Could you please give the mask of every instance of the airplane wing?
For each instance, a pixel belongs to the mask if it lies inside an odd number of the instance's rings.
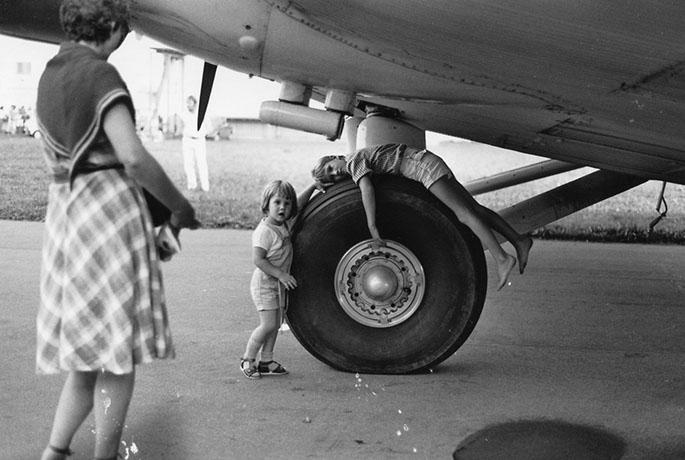
[[[344,130],[352,146],[398,141],[421,146],[427,130],[557,160],[496,179],[496,188],[574,166],[594,166],[597,172],[499,212],[520,232],[531,230],[652,178],[685,185],[685,3],[675,0],[579,0],[555,2],[532,0],[296,0],[137,0],[132,3],[133,29],[179,50],[204,59],[210,71],[217,65],[282,83],[281,97],[262,106],[263,121],[338,138]],[[367,230],[358,224],[359,200],[354,187],[346,183],[312,200],[303,213],[293,269],[296,279],[308,279],[307,287],[297,288],[288,316],[294,334],[316,357],[337,368],[350,371],[398,373],[429,369],[456,351],[473,329],[483,306],[487,279],[481,245],[436,200],[415,184],[381,180],[378,185],[378,202],[394,211],[378,218],[390,230],[387,247],[364,242]],[[39,40],[60,41],[57,0],[0,0],[0,33]],[[207,76],[201,94],[210,95],[212,75]],[[323,102],[324,110],[308,107],[311,99]]]
[[[385,108],[406,122],[419,128],[545,157],[672,182],[685,183],[685,130],[681,129],[685,114],[685,5],[676,1],[583,1],[543,3],[536,1],[375,0],[342,0],[337,2],[260,0],[201,1],[140,0],[133,3],[134,29],[169,45],[219,65],[272,80],[307,85],[321,101],[332,90],[344,91],[355,96],[356,106]],[[56,41],[61,37],[56,17],[58,1],[29,1],[1,0],[0,32],[31,38]]]
[[[194,39],[218,45],[202,54],[210,61],[279,81],[293,81],[310,85],[321,95],[334,88],[354,93],[361,102],[397,110],[404,121],[420,128],[524,152],[626,173],[684,183],[685,109],[685,6],[678,2],[614,2],[576,1],[542,5],[536,1],[351,1],[325,2],[307,0],[295,2],[224,2],[215,13],[224,31],[206,26],[199,16],[185,23],[186,34],[192,34],[191,25],[205,32]],[[173,28],[160,22],[150,33],[165,41],[185,34],[162,32]],[[175,5],[176,18],[192,18]],[[171,44],[180,48],[188,45],[183,38]],[[200,54],[201,43],[187,49]],[[232,42],[231,52],[225,53],[225,42]],[[226,17],[234,32],[226,32]],[[192,9],[202,11],[194,1]]]

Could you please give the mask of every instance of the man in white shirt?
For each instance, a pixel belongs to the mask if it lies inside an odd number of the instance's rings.
[[[197,101],[195,97],[191,95],[186,99],[187,108],[183,116],[183,124],[182,147],[184,168],[187,180],[187,189],[192,190],[197,188],[196,172],[195,168],[197,165],[197,174],[199,177],[200,185],[203,191],[209,191],[209,186],[208,169],[206,155],[206,144],[205,137],[206,131],[204,122],[198,131],[197,126]]]

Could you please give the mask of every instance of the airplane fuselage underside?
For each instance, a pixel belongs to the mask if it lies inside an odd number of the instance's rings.
[[[681,129],[685,114],[685,6],[675,2],[606,2],[582,1],[541,6],[539,2],[501,1],[472,2],[447,0],[402,2],[349,0],[337,2],[261,0],[200,1],[140,0],[133,3],[133,28],[174,47],[220,65],[275,81],[295,81],[313,88],[315,98],[321,98],[331,88],[351,92],[364,103],[397,109],[402,120],[425,130],[439,132],[518,151],[648,178],[685,184],[685,130]],[[59,40],[61,35],[55,16],[57,1],[0,1],[0,32],[47,40]]]

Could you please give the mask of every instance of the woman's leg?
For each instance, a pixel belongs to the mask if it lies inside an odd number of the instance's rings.
[[[502,249],[487,222],[481,215],[478,209],[479,205],[467,191],[456,180],[442,177],[433,184],[428,190],[452,210],[460,221],[472,230],[490,252],[496,262],[499,279],[498,290],[504,286],[513,267],[516,263],[516,259]]]
[[[99,458],[111,458],[117,455],[127,412],[134,388],[135,371],[127,374],[119,375],[108,372],[99,372],[95,386],[94,403],[94,411],[96,431],[96,439],[94,457]]]
[[[68,375],[63,387],[55,414],[49,442],[50,445],[57,449],[66,449],[70,446],[73,436],[89,414],[93,406],[93,397],[97,372],[85,372],[71,371]],[[50,448],[46,448],[41,458],[44,460],[65,458],[64,454],[59,454]]]

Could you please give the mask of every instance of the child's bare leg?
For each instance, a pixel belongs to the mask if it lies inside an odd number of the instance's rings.
[[[443,179],[449,181],[452,186],[456,189],[458,193],[471,203],[473,208],[480,216],[490,228],[503,236],[511,243],[516,250],[520,273],[523,273],[527,264],[529,252],[534,241],[527,235],[520,234],[505,220],[496,212],[478,203],[464,187],[455,179]]]
[[[264,343],[261,349],[261,361],[269,361],[273,359],[273,352],[281,322],[280,309],[276,310],[268,310],[260,313],[265,313],[265,324],[268,331],[265,338]]]
[[[248,341],[243,358],[251,360],[255,359],[260,349],[262,349],[265,345],[268,337],[271,332],[278,329],[277,320],[276,316],[279,310],[259,310],[260,323],[259,326],[253,331]],[[273,343],[271,346],[273,351]]]
[[[116,457],[121,439],[126,417],[134,386],[135,372],[119,375],[104,371],[98,373],[95,389],[94,400],[94,412],[96,432],[94,457],[99,458],[111,458]]]
[[[533,243],[531,236],[520,234],[496,212],[484,206],[477,204],[482,218],[487,221],[491,228],[492,228],[503,236],[513,245],[516,250],[520,274],[524,272],[528,259],[528,255]]]
[[[520,273],[523,274],[528,262],[528,255],[533,244],[533,240],[529,235],[524,235],[522,239],[518,240],[517,244],[514,245],[516,249],[518,260]]]
[[[255,359],[258,353],[264,342],[264,335],[261,328],[261,323],[252,333],[249,338],[246,347],[245,351],[242,357],[243,359],[251,361]]]
[[[504,286],[512,269],[516,263],[516,258],[505,252],[498,242],[487,223],[482,217],[475,206],[479,206],[467,191],[455,180],[444,177],[434,183],[428,190],[432,193],[453,211],[458,219],[472,230],[490,252],[496,262],[499,279],[498,290]]]
[[[93,405],[93,396],[96,378],[96,372],[83,372],[71,371],[68,375],[63,387],[55,414],[49,442],[50,445],[57,449],[68,449],[74,435],[92,409]],[[65,456],[56,453],[51,448],[46,448],[41,457],[44,460],[55,458],[62,458]]]

